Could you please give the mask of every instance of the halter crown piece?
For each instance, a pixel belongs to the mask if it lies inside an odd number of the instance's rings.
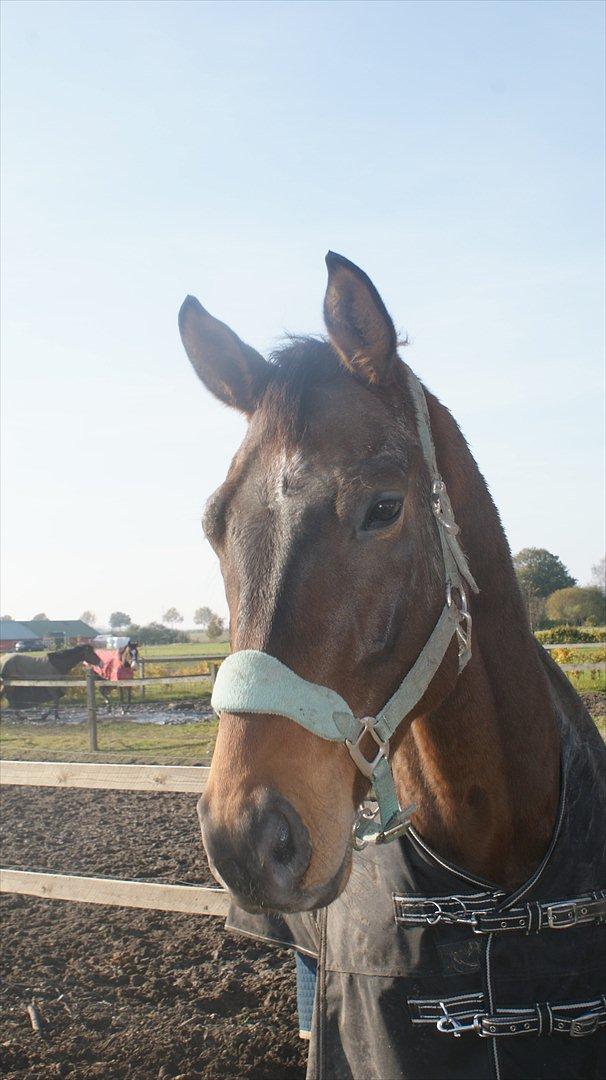
[[[443,557],[445,581],[445,604],[433,631],[417,659],[394,694],[375,717],[357,718],[341,696],[329,688],[304,680],[274,657],[262,651],[242,650],[227,657],[218,671],[211,702],[216,713],[281,715],[293,720],[321,738],[344,743],[359,770],[371,780],[378,803],[378,810],[372,813],[363,808],[358,812],[353,833],[354,846],[360,848],[369,843],[386,843],[402,835],[409,825],[415,807],[400,808],[389,759],[389,739],[422,698],[441,664],[455,633],[458,641],[459,673],[470,659],[472,622],[463,581],[475,592],[479,591],[457,537],[458,529],[445,485],[438,470],[425,392],[415,374],[406,366],[407,377],[414,402],[419,436],[431,483],[429,495],[436,522]],[[374,759],[368,760],[362,752],[361,742],[368,733],[378,748]]]

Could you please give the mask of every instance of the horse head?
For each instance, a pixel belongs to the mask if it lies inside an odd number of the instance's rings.
[[[393,694],[427,642],[444,605],[444,567],[429,492],[431,485],[404,363],[399,359],[395,327],[375,287],[363,272],[347,260],[330,253],[324,310],[328,339],[291,339],[269,362],[205,310],[193,296],[186,299],[180,313],[181,338],[197,374],[216,397],[247,415],[249,427],[224,482],[208,501],[203,520],[205,534],[219,558],[230,612],[232,651],[258,650],[280,661],[299,677],[338,693],[357,717],[373,717]],[[214,872],[243,907],[303,910],[325,905],[343,890],[350,871],[352,824],[370,785],[343,743],[330,742],[282,715],[234,711],[222,714],[208,785],[200,804],[203,839]],[[458,677],[457,650],[454,642],[418,706],[425,712],[442,701]],[[392,740],[391,755],[395,759],[411,715]],[[363,749],[372,756],[372,739]]]

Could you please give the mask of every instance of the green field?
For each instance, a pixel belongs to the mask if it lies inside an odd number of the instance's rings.
[[[90,751],[87,725],[81,724],[56,726],[51,724],[13,723],[5,720],[0,723],[0,757],[21,760],[92,761],[100,762],[199,765],[209,764],[216,735],[217,720],[173,725],[138,724],[123,720],[100,720],[98,724],[98,738],[100,750],[96,753]]]
[[[156,656],[200,656],[206,654],[222,656],[229,654],[229,641],[211,642],[194,642],[164,645],[144,645],[140,647],[139,652],[144,659],[152,658]]]

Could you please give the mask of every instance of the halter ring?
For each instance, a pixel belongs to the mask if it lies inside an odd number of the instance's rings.
[[[377,720],[373,717],[364,717],[358,721],[362,727],[354,743],[346,738],[345,743],[354,762],[363,775],[372,780],[374,772],[382,759],[387,759],[389,752],[389,740],[382,740],[376,731],[375,726]],[[374,759],[370,761],[364,756],[360,748],[360,744],[367,732],[379,748]]]

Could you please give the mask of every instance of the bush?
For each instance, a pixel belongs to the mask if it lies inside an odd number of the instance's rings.
[[[558,625],[548,629],[536,631],[535,636],[542,644],[551,644],[582,643],[597,643],[606,641],[606,627],[582,627],[567,625]]]
[[[140,626],[134,623],[128,627],[125,632],[132,640],[136,640],[142,645],[146,645],[184,643],[188,641],[188,635],[182,631],[175,630],[156,622],[152,622],[145,626]]]
[[[557,590],[546,599],[546,615],[549,620],[556,623],[581,625],[585,623],[595,626],[603,625],[606,620],[606,599],[599,589],[592,587],[571,587]]]

